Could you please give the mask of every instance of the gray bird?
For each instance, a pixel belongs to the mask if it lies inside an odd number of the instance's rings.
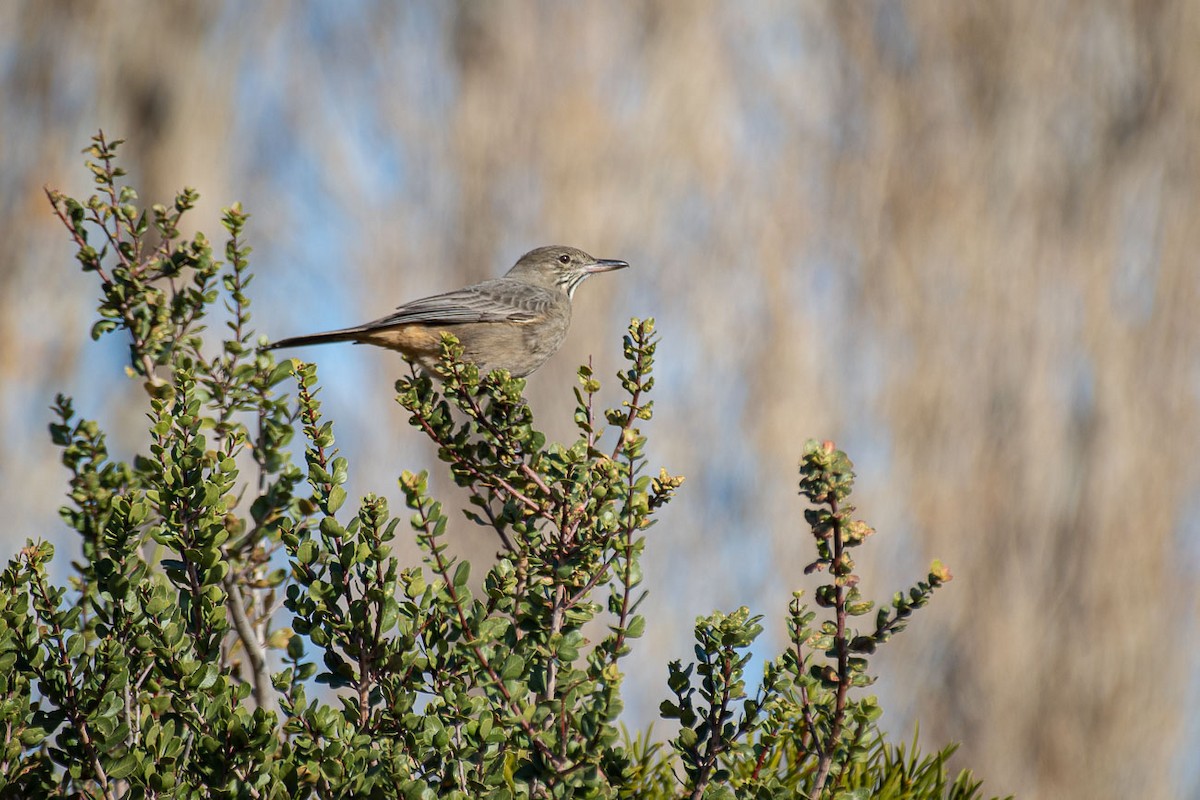
[[[408,302],[389,315],[355,327],[284,339],[269,345],[267,349],[346,341],[376,345],[401,352],[405,358],[431,371],[440,358],[442,333],[454,334],[463,347],[463,359],[475,363],[482,373],[504,368],[514,377],[523,377],[534,371],[561,347],[570,323],[573,292],[589,275],[629,267],[626,261],[594,258],[577,248],[547,245],[523,255],[505,276],[457,290]]]

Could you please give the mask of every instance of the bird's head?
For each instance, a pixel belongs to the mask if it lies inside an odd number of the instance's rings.
[[[558,289],[571,298],[575,290],[585,279],[594,274],[629,267],[628,263],[620,260],[597,259],[577,248],[562,246],[545,246],[531,251],[520,258],[507,275],[547,288]]]

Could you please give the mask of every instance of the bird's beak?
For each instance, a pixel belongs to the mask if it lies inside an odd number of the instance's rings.
[[[592,274],[616,270],[626,268],[629,266],[628,262],[620,260],[604,259],[599,259],[584,268],[587,274]]]

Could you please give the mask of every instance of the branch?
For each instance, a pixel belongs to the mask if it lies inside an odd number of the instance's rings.
[[[456,589],[449,571],[450,566],[443,557],[436,543],[435,527],[431,523],[424,506],[417,506],[418,522],[430,542],[430,552],[434,559],[434,570],[445,582],[447,593],[455,610],[459,624],[467,638],[465,642],[475,658],[498,690],[513,717],[536,750],[543,756],[557,773],[566,768],[566,764],[538,735],[524,715],[520,706],[512,695],[480,646],[470,634],[471,630],[462,599]]]
[[[62,628],[52,615],[47,621],[51,627],[58,657],[58,665],[64,674],[65,711],[69,720],[78,732],[86,754],[105,797],[109,800],[115,800],[116,796],[113,792],[89,729],[86,717],[78,707],[78,698],[71,663],[63,636]],[[36,577],[34,582],[43,605],[49,611],[53,611],[57,604],[52,604],[46,584],[44,573],[34,569],[31,561],[27,560],[28,568],[33,570]],[[44,675],[39,675],[39,681],[43,687],[52,686],[52,682],[46,680]]]
[[[154,381],[154,365],[145,349],[145,340],[135,334],[135,322],[127,299],[120,299],[116,304],[125,326],[133,341],[134,351],[138,356],[147,380]],[[61,205],[61,195],[47,187],[43,188],[50,201],[55,214],[69,231],[75,244],[82,250],[89,247],[72,221],[68,219]],[[97,254],[90,262],[88,267],[100,276],[107,297],[113,284],[112,279],[104,269]],[[107,237],[109,232],[104,228]]]
[[[837,688],[835,696],[835,706],[830,733],[826,746],[822,748],[813,787],[818,798],[823,792],[831,769],[834,756],[844,723],[846,699],[850,681],[847,667],[849,654],[846,638],[846,611],[845,588],[836,578],[833,583],[835,592],[836,626],[834,642],[837,655]],[[832,525],[831,537],[834,545],[832,564],[840,564],[844,547],[842,522],[838,514],[838,502],[834,493],[830,493],[829,500]]]
[[[242,644],[250,661],[252,669],[255,701],[259,708],[266,708],[273,703],[273,691],[267,664],[266,651],[255,632],[242,604],[239,587],[230,569],[222,579],[226,593],[226,605],[230,612],[238,638]]]
[[[732,672],[734,655],[725,652],[722,669],[722,687],[719,702],[710,705],[708,723],[710,731],[705,747],[705,752],[693,791],[689,796],[690,800],[700,800],[711,777],[718,757],[724,750],[724,740],[720,737],[721,723],[727,712],[729,697],[729,682]]]

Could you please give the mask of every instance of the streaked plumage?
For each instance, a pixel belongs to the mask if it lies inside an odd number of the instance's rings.
[[[440,355],[441,332],[454,334],[464,347],[464,359],[476,363],[483,372],[504,368],[517,378],[531,373],[559,349],[569,327],[573,292],[591,274],[628,267],[627,262],[597,259],[574,247],[552,246],[535,249],[522,257],[506,275],[461,289],[412,301],[397,308],[396,312],[364,324],[334,331],[283,339],[267,349],[344,341],[372,344],[399,351],[407,358],[430,370]]]

